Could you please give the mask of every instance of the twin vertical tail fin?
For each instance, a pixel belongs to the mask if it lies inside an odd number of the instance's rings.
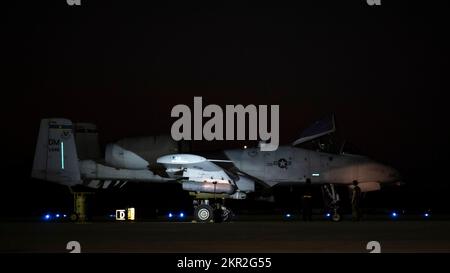
[[[56,118],[50,119],[42,119],[40,125],[38,139],[35,152],[32,172],[31,176],[35,178],[55,182],[62,184],[71,186],[80,183],[81,179],[74,134],[74,130],[72,122],[68,119]]]

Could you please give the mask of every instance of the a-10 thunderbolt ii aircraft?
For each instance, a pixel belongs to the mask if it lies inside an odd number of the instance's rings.
[[[121,187],[128,182],[150,182],[165,183],[174,182],[181,183],[182,189],[189,192],[194,199],[194,217],[199,222],[206,222],[212,220],[215,209],[220,208],[223,220],[229,220],[232,214],[229,209],[222,205],[214,206],[209,201],[217,198],[246,199],[249,193],[255,192],[255,185],[260,185],[267,189],[280,184],[304,184],[308,178],[313,185],[321,185],[326,201],[327,209],[332,212],[332,220],[340,221],[339,206],[339,197],[334,185],[352,186],[353,181],[358,181],[362,192],[379,191],[382,185],[400,184],[400,175],[395,169],[360,155],[337,153],[330,153],[296,147],[301,144],[312,141],[335,131],[334,117],[330,116],[316,123],[304,131],[299,139],[288,146],[280,146],[276,151],[261,151],[257,148],[236,149],[223,151],[225,158],[206,158],[197,154],[186,153],[182,142],[174,142],[170,136],[158,136],[146,138],[127,138],[106,146],[104,158],[100,154],[96,126],[88,123],[72,123],[69,119],[55,118],[41,120],[39,133],[32,170],[32,177],[69,186],[82,185],[93,188]]]

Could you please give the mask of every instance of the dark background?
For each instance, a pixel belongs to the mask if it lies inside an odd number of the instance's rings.
[[[205,104],[253,104],[280,105],[280,142],[287,144],[296,139],[304,127],[325,114],[335,113],[339,134],[366,155],[400,169],[407,185],[401,190],[391,190],[370,194],[367,205],[381,207],[431,208],[438,211],[450,212],[447,156],[449,140],[445,80],[448,57],[446,8],[435,3],[403,1],[383,1],[381,6],[368,6],[364,0],[346,1],[298,1],[297,5],[255,4],[245,3],[216,5],[187,3],[162,6],[121,1],[83,1],[80,7],[68,6],[64,0],[7,3],[3,11],[1,28],[2,60],[2,123],[1,206],[7,209],[7,215],[37,215],[50,208],[71,208],[71,196],[64,187],[29,178],[40,119],[48,117],[64,117],[76,122],[92,122],[98,125],[102,145],[125,137],[168,133],[174,120],[170,116],[171,107],[180,103],[192,105],[194,96],[202,96]],[[143,208],[189,206],[189,199],[177,186],[131,185],[121,193],[104,192],[94,199],[100,211],[130,202]],[[195,143],[198,149],[218,149],[234,147],[236,143],[219,142],[203,143]],[[288,190],[280,189],[281,197],[296,197]]]

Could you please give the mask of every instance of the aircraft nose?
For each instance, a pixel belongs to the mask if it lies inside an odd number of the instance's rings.
[[[388,177],[394,181],[401,181],[402,179],[401,175],[399,171],[391,167],[388,167]]]

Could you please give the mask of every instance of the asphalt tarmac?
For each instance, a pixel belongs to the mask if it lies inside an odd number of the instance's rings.
[[[240,221],[216,224],[210,223],[202,224],[189,221],[179,222],[160,221],[146,222],[91,222],[82,224],[74,223],[32,222],[0,222],[0,253],[37,253],[69,252],[66,248],[68,241],[79,241],[82,252],[121,253],[135,253],[208,252],[243,253],[249,252],[262,253],[295,252],[333,253],[338,252],[370,252],[366,249],[368,241],[379,241],[382,252],[397,252],[418,253],[450,252],[450,221],[426,219],[428,220],[376,220],[356,222],[346,221],[335,223],[323,220],[310,222],[292,221]]]

